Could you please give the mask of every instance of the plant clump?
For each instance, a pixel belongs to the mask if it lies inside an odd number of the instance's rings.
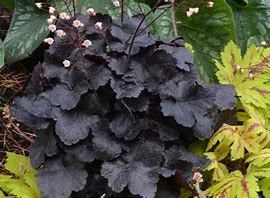
[[[54,38],[44,41],[51,45],[45,53],[44,62],[36,66],[31,79],[25,91],[24,96],[15,98],[11,111],[15,118],[36,131],[37,138],[30,148],[30,158],[33,167],[41,167],[38,172],[39,186],[44,197],[52,197],[65,198],[70,196],[77,197],[94,197],[106,194],[106,197],[116,196],[135,195],[146,198],[158,197],[168,193],[178,198],[178,190],[171,191],[162,184],[178,170],[186,180],[192,179],[192,170],[204,167],[208,162],[205,158],[199,157],[185,149],[195,139],[203,140],[210,137],[226,115],[233,110],[236,102],[234,89],[229,85],[207,85],[200,82],[195,71],[192,54],[184,46],[184,41],[180,38],[164,41],[150,35],[141,15],[137,15],[130,17],[124,14],[123,21],[113,21],[110,16],[97,13],[90,16],[76,14],[76,19],[66,13],[60,13],[60,18],[55,21],[55,26],[49,26],[56,34]]]

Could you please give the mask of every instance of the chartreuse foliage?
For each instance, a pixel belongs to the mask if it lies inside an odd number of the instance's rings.
[[[30,160],[28,157],[9,152],[7,154],[7,158],[6,162],[4,166],[5,170],[10,174],[1,174],[0,177],[0,198],[4,197],[4,193],[7,195],[16,197],[17,198],[37,198],[41,197],[40,194],[39,190],[37,186],[37,180],[36,175],[37,171],[31,167]]]
[[[242,57],[240,51],[233,42],[230,42],[221,54],[222,62],[216,62],[218,69],[217,76],[221,84],[233,84],[236,90],[239,99],[238,112],[238,123],[235,125],[224,124],[214,135],[209,141],[206,156],[213,162],[205,169],[212,172],[212,182],[206,192],[209,197],[218,197],[239,198],[248,197],[253,198],[258,197],[258,193],[262,192],[265,197],[269,197],[270,177],[270,150],[269,146],[270,138],[270,122],[269,118],[270,108],[269,101],[270,91],[270,48],[258,48],[253,45],[248,48],[246,54]]]

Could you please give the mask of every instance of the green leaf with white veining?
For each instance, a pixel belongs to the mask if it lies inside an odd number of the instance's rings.
[[[270,40],[270,1],[268,0],[250,0],[246,2],[248,4],[244,5],[241,5],[237,4],[235,0],[227,0],[227,1],[230,5],[232,9],[234,14],[235,24],[238,40],[242,53],[246,53],[245,52],[247,48],[247,44],[250,37],[255,37],[259,39],[260,41],[265,40]]]
[[[8,62],[12,62],[17,61],[23,59],[27,57],[42,43],[44,39],[48,34],[47,26],[48,26],[47,22],[47,18],[49,18],[49,14],[46,11],[40,10],[35,6],[34,1],[30,0],[15,0],[15,8],[10,27],[4,41],[5,47],[5,57]]]
[[[113,10],[115,7],[112,2],[111,0],[75,0],[75,7],[76,13],[80,13],[85,14],[88,8],[94,8],[96,12],[104,13],[108,13],[108,10]],[[58,11],[68,12],[67,6],[66,5],[63,1],[61,2],[56,1],[56,7]],[[73,5],[71,0],[68,1],[69,10],[73,13]]]
[[[231,40],[236,41],[235,28],[234,29],[233,17],[232,13],[229,7],[224,0],[215,0],[213,8],[207,8],[204,3],[194,3],[194,1],[185,1],[185,4],[180,4],[178,9],[176,13],[177,21],[178,19],[179,34],[184,37],[185,41],[191,44],[194,48],[195,62],[203,80],[207,82],[215,82],[216,80],[215,74],[216,70],[216,67],[213,59],[219,60],[219,53],[227,43]],[[200,9],[198,13],[194,14],[190,17],[187,17],[185,11],[190,7],[199,7]]]
[[[4,63],[4,45],[1,39],[0,40],[0,68],[3,67]]]
[[[149,24],[149,29],[151,33],[151,34],[156,35],[162,38],[168,38],[172,36],[173,34],[173,28],[172,21],[171,12],[168,6],[161,6],[153,12],[150,13],[146,18],[146,24]],[[147,14],[151,9],[148,5],[143,3],[131,2],[132,3],[127,3],[125,6],[125,12],[130,16],[132,16],[138,14]],[[120,12],[120,8],[112,10],[109,10],[109,14],[115,18],[115,19],[119,18]]]
[[[162,6],[154,12],[154,19],[152,20],[155,20],[152,26],[153,26],[153,34],[161,37],[162,38],[169,38],[173,36],[173,28],[172,15],[171,10],[166,7],[168,6]]]

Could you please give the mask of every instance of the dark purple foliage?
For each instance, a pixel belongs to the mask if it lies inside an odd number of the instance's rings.
[[[147,198],[159,197],[166,194],[178,197],[176,187],[176,193],[169,187],[164,191],[158,186],[170,186],[163,182],[174,174],[176,170],[180,170],[188,181],[192,173],[192,169],[201,169],[208,161],[189,152],[185,149],[196,137],[202,140],[209,138],[213,133],[218,120],[222,116],[223,112],[233,110],[235,103],[235,92],[231,86],[213,85],[205,85],[197,80],[192,55],[184,46],[184,41],[180,38],[169,41],[162,41],[150,36],[144,23],[139,30],[140,34],[131,42],[135,31],[141,19],[140,15],[129,18],[125,16],[124,22],[113,21],[108,15],[98,14],[94,17],[87,18],[81,15],[76,16],[86,25],[78,29],[72,26],[72,20],[59,20],[56,27],[65,31],[67,35],[63,37],[55,37],[55,43],[45,52],[45,61],[36,67],[32,78],[27,87],[25,96],[16,98],[11,110],[17,120],[37,131],[37,138],[30,148],[30,154],[31,162],[34,167],[41,167],[38,174],[40,187],[44,197],[51,198],[67,198],[73,193],[73,197],[98,197],[104,193],[108,196],[121,197],[126,194]],[[87,48],[80,46],[85,39],[90,39],[93,45]],[[103,30],[95,29],[95,22],[103,22]],[[71,62],[71,66],[65,69],[62,63],[65,59]]]

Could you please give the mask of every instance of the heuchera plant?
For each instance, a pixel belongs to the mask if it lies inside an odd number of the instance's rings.
[[[193,169],[199,169],[205,166],[208,161],[189,152],[185,148],[197,138],[202,140],[210,137],[225,115],[235,107],[235,92],[231,85],[205,85],[197,80],[197,75],[194,70],[192,54],[184,46],[184,41],[180,38],[164,41],[149,35],[147,27],[142,21],[142,16],[138,15],[131,17],[124,15],[123,21],[112,21],[111,16],[93,13],[91,17],[76,15],[76,21],[71,17],[67,17],[62,14],[56,24],[56,29],[51,26],[52,31],[56,31],[57,35],[48,42],[52,45],[45,53],[44,62],[36,66],[31,79],[25,91],[25,96],[17,97],[11,110],[15,118],[36,131],[37,138],[30,148],[30,159],[33,167],[40,167],[38,175],[39,181],[39,186],[44,197],[52,198],[81,197],[96,197],[104,194],[108,197],[117,197],[135,195],[146,198],[170,196],[178,197],[178,189],[167,185],[168,178],[174,175],[176,171],[181,174],[187,180],[191,179]]]

